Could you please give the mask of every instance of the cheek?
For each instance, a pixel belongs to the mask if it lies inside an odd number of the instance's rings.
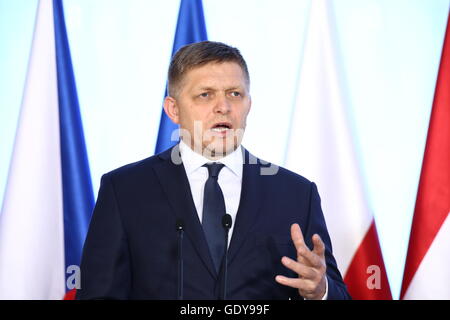
[[[185,111],[184,113],[180,114],[180,119],[181,119],[180,123],[181,127],[188,130],[192,133],[196,135],[200,134],[206,130],[208,126],[208,114],[205,112],[201,112],[203,111],[193,108],[188,110],[188,112]]]
[[[241,109],[238,115],[237,116],[237,121],[244,125],[246,124],[246,120],[249,112],[249,108]]]
[[[184,116],[188,121],[201,121],[205,120],[208,114],[207,109],[208,108],[202,108],[198,106],[190,106],[185,109]]]
[[[188,106],[183,106],[183,108],[180,108],[179,118],[181,123],[185,126],[191,126],[191,122],[192,123],[195,116],[195,115],[192,109]]]

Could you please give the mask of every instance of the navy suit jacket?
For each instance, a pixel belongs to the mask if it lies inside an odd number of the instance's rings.
[[[184,272],[184,299],[219,299],[222,289],[222,270],[217,275],[192,198],[189,183],[182,164],[175,164],[171,159],[171,152],[178,153],[178,146],[160,154],[115,170],[103,176],[96,204],[83,251],[81,267],[81,289],[77,291],[77,299],[176,299],[178,284],[177,243],[176,220],[181,217],[185,224],[185,234],[183,242]],[[326,246],[326,254],[328,289],[328,299],[345,299],[350,298],[334,259],[330,240],[321,208],[319,195],[315,184],[296,174],[280,167],[275,175],[261,175],[261,169],[268,168],[244,149],[244,162],[241,197],[228,254],[227,299],[301,299],[298,290],[278,284],[274,279],[278,274],[296,278],[294,273],[282,265],[281,257],[286,255],[296,260],[296,250],[290,238],[290,225],[296,223],[300,224],[307,245],[311,248],[311,236],[316,233],[320,235]]]

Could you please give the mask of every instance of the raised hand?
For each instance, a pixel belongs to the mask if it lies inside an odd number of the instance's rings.
[[[280,284],[299,289],[300,295],[306,299],[313,300],[319,300],[324,297],[326,290],[326,272],[325,245],[318,234],[314,234],[312,238],[313,246],[314,244],[313,250],[310,250],[305,243],[303,235],[300,226],[294,223],[291,227],[291,237],[297,252],[297,259],[296,261],[285,256],[281,260],[282,264],[286,267],[298,274],[298,278],[289,278],[278,274],[275,279]]]

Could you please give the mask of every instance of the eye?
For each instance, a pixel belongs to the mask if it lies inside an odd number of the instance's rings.
[[[207,92],[203,92],[205,93],[201,93],[199,96],[203,98],[205,98],[209,97],[209,93]]]
[[[233,91],[232,93],[231,91],[231,96],[234,97],[240,97],[241,95],[241,93],[237,91]]]

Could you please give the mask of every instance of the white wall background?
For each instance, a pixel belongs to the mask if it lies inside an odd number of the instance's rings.
[[[369,194],[370,204],[376,218],[381,244],[394,298],[398,298],[399,294],[426,134],[449,7],[449,0],[333,0],[333,6],[336,17],[338,39],[346,81],[343,85],[349,94],[356,139]],[[65,12],[94,187],[97,192],[101,175],[109,170],[153,154],[158,130],[161,107],[180,0],[64,0]],[[209,39],[228,43],[241,49],[251,72],[253,106],[244,143],[253,153],[267,160],[283,165],[289,132],[289,121],[292,111],[311,0],[203,0]],[[0,202],[3,197],[20,105],[33,29],[37,0],[0,0]]]

